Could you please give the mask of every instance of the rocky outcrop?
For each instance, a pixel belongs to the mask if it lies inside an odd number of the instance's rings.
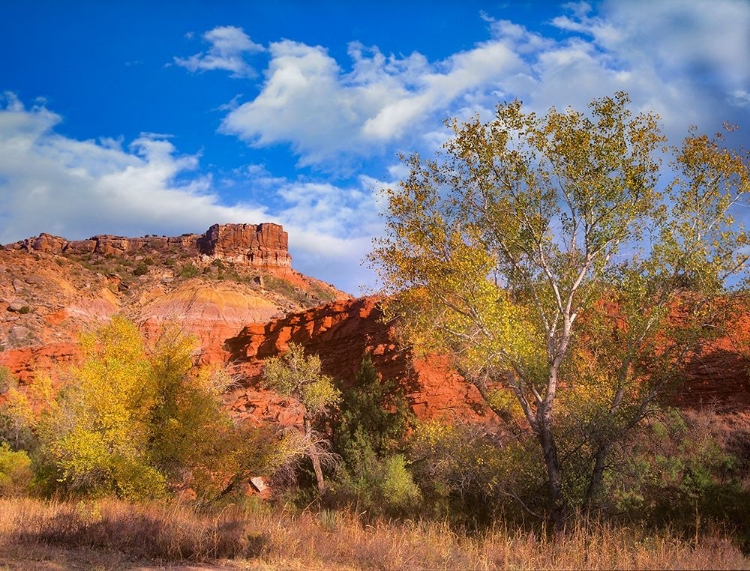
[[[7,245],[4,249],[65,255],[79,255],[92,254],[104,256],[121,256],[126,257],[145,256],[156,253],[180,253],[194,258],[203,257],[268,269],[291,267],[291,257],[288,252],[288,236],[281,225],[270,223],[213,225],[203,234],[185,234],[179,237],[153,236],[134,238],[110,235],[98,235],[85,240],[69,241],[61,237],[43,233],[38,236]]]
[[[67,345],[74,346],[80,333],[95,329],[117,314],[125,315],[139,325],[146,335],[158,335],[165,322],[174,322],[199,341],[198,361],[205,364],[222,365],[229,355],[224,347],[226,339],[235,337],[247,324],[260,323],[334,299],[349,299],[349,295],[324,282],[303,275],[290,268],[286,231],[277,224],[212,226],[204,235],[188,234],[173,238],[153,236],[127,238],[110,235],[96,236],[88,240],[72,241],[46,234],[0,248],[0,366],[6,366],[21,382],[31,382],[37,372],[44,373],[58,364],[67,364],[72,354]]]
[[[237,337],[227,340],[226,347],[230,354],[230,362],[245,380],[245,387],[234,394],[232,408],[242,417],[280,422],[294,421],[298,415],[294,410],[279,411],[278,407],[281,402],[277,396],[260,388],[263,360],[286,350],[291,341],[304,346],[308,353],[319,354],[323,372],[334,377],[344,389],[352,384],[364,356],[369,354],[381,378],[392,378],[406,388],[407,397],[414,412],[421,418],[438,418],[454,421],[495,424],[496,418],[483,402],[476,388],[465,382],[450,366],[448,359],[434,356],[428,360],[413,357],[410,352],[399,345],[392,325],[383,322],[377,298],[369,297],[337,302],[261,324],[246,326]]]
[[[748,300],[742,297],[738,297],[728,303],[726,321],[722,334],[703,343],[698,351],[687,359],[683,372],[685,382],[665,394],[663,400],[673,406],[698,409],[709,408],[721,412],[750,411],[750,317]]]
[[[198,251],[196,243],[200,235],[194,234],[188,234],[178,237],[165,237],[149,236],[137,238],[133,238],[111,235],[97,235],[85,240],[69,241],[64,238],[43,233],[41,235],[7,245],[3,247],[8,250],[16,250],[63,255],[68,254],[79,255],[90,254],[124,256],[149,253],[179,249],[193,255],[197,255]]]
[[[223,225],[215,224],[202,236],[198,238],[197,243],[200,253],[213,259],[219,259],[261,267],[291,267],[291,258],[288,252],[288,235],[280,225],[269,223],[257,224],[233,224]]]
[[[72,343],[51,343],[46,345],[30,347],[24,347],[13,349],[7,349],[0,352],[0,366],[7,368],[14,378],[25,384],[32,382],[40,372],[55,374],[60,368],[73,364],[80,354],[78,346]]]

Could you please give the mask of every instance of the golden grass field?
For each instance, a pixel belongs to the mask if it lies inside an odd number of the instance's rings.
[[[378,521],[366,523],[354,513],[329,511],[285,512],[254,503],[242,508],[233,505],[206,515],[185,504],[171,503],[130,504],[109,499],[76,503],[27,499],[1,499],[0,504],[0,569],[36,570],[91,569],[344,569],[432,570],[441,569],[750,569],[750,560],[717,530],[708,530],[688,542],[667,531],[650,533],[640,528],[617,527],[596,523],[574,527],[555,542],[539,533],[504,528],[501,524],[480,534],[459,533],[447,524],[428,521]]]

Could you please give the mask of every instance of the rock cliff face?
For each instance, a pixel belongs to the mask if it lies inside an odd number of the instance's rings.
[[[237,337],[227,340],[226,347],[230,354],[230,363],[245,380],[246,386],[234,393],[232,407],[239,416],[260,421],[295,422],[300,411],[279,407],[280,401],[271,393],[260,388],[263,360],[286,350],[291,341],[304,346],[307,352],[320,355],[323,372],[334,377],[344,389],[352,384],[365,354],[369,354],[381,378],[392,378],[405,387],[411,407],[418,417],[425,419],[433,418],[493,425],[498,421],[487,407],[475,387],[468,384],[450,367],[447,359],[437,356],[427,360],[415,358],[398,344],[393,326],[382,321],[382,313],[378,307],[377,298],[370,297],[346,301],[341,301],[273,320],[266,324],[249,325],[243,329]]]
[[[205,256],[211,259],[216,259],[263,268],[291,268],[291,257],[288,252],[288,236],[281,225],[270,223],[260,224],[237,224],[213,225],[203,234],[187,234],[177,237],[167,237],[149,236],[137,238],[131,238],[109,235],[98,235],[86,240],[70,241],[60,237],[44,233],[38,236],[7,245],[4,249],[64,255],[78,255],[95,254],[105,256],[121,256],[125,257],[151,254],[157,252],[179,251],[191,257]]]
[[[321,357],[323,369],[346,389],[353,381],[365,354],[370,354],[381,378],[391,378],[404,385],[412,408],[420,418],[439,418],[497,426],[497,420],[474,389],[451,368],[449,359],[435,355],[428,360],[415,358],[397,342],[393,324],[383,323],[376,298],[353,299],[329,285],[291,270],[286,231],[276,224],[214,225],[203,235],[191,234],[173,238],[161,237],[125,238],[107,235],[75,242],[46,234],[0,248],[0,366],[6,366],[23,382],[33,382],[34,375],[77,360],[76,342],[77,334],[97,326],[121,313],[138,323],[146,335],[156,335],[164,321],[177,321],[200,342],[199,362],[231,366],[242,380],[242,386],[229,396],[229,405],[239,417],[257,422],[270,421],[290,424],[299,422],[301,411],[297,404],[261,387],[263,359],[284,351],[292,340]],[[745,299],[736,306],[726,334],[706,344],[685,363],[685,383],[664,401],[686,407],[711,406],[722,412],[750,410],[750,313]]]
[[[281,226],[269,223],[259,224],[260,225],[244,224],[212,225],[204,235],[197,239],[197,245],[201,254],[214,258],[261,267],[291,267],[291,258],[288,252],[288,236]]]

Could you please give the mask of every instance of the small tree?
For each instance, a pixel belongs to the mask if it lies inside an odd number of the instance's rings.
[[[341,495],[347,500],[354,498],[359,506],[375,513],[400,512],[416,506],[421,499],[419,490],[406,467],[406,461],[402,453],[405,448],[406,433],[412,423],[413,417],[406,398],[404,387],[389,379],[381,380],[368,353],[363,360],[352,387],[343,393],[337,417],[333,424],[333,442],[336,452],[341,455],[343,463],[336,475]]]
[[[151,368],[149,381],[153,384],[154,399],[148,411],[148,449],[150,462],[164,474],[172,489],[190,488],[202,499],[211,499],[227,491],[227,479],[233,481],[248,468],[248,461],[257,462],[260,455],[247,451],[245,443],[251,440],[244,428],[235,424],[223,406],[222,395],[234,382],[226,370],[195,366],[194,357],[197,347],[196,339],[185,334],[176,323],[168,323],[162,329],[148,352]]]
[[[83,361],[69,372],[69,377],[50,413],[40,423],[44,457],[50,470],[50,484],[81,494],[116,494],[127,499],[145,499],[189,488],[202,500],[210,500],[226,493],[252,469],[262,469],[266,453],[255,434],[234,423],[222,405],[221,395],[232,379],[225,372],[196,367],[193,360],[196,342],[173,324],[165,325],[153,346],[144,342],[135,324],[117,316],[108,324],[81,339]]]
[[[303,347],[291,342],[287,352],[279,357],[274,357],[266,361],[264,372],[264,378],[267,385],[281,394],[296,399],[304,407],[303,418],[303,453],[308,456],[312,463],[316,478],[319,492],[323,494],[326,488],[320,457],[327,457],[326,452],[330,442],[315,430],[315,425],[329,413],[331,408],[336,406],[341,397],[340,392],[334,386],[331,378],[321,373],[320,358],[316,355],[305,356]]]
[[[436,160],[424,161],[416,154],[405,159],[411,174],[395,189],[387,189],[386,236],[377,242],[371,257],[382,278],[385,292],[394,296],[387,305],[388,316],[400,315],[405,334],[419,350],[450,351],[463,375],[477,386],[487,402],[499,415],[508,418],[508,394],[539,444],[546,471],[549,510],[557,530],[562,529],[571,498],[578,501],[566,476],[572,463],[585,458],[585,497],[599,495],[610,447],[645,416],[659,391],[674,379],[712,317],[712,303],[730,275],[742,270],[747,260],[747,234],[731,217],[732,208],[750,193],[750,167],[747,155],[723,148],[720,140],[691,133],[673,154],[672,168],[678,175],[661,193],[656,187],[661,168],[657,155],[664,140],[654,114],[631,115],[626,93],[591,101],[589,114],[551,109],[543,116],[524,112],[519,101],[498,106],[493,121],[450,122],[454,135]],[[575,407],[588,420],[575,431],[560,421],[576,417]],[[582,363],[601,362],[587,368],[574,358],[594,349],[598,352]],[[586,348],[584,338],[597,341]]]
[[[49,375],[38,374],[32,384],[22,389],[7,369],[0,367],[0,394],[3,398],[0,408],[0,443],[6,442],[12,450],[31,452],[35,449],[38,443],[37,426],[42,415],[52,407],[56,392],[53,387],[52,380]]]
[[[342,395],[340,410],[334,431],[334,443],[338,451],[346,456],[348,450],[359,445],[366,445],[377,455],[381,457],[397,452],[403,447],[405,435],[413,416],[409,408],[404,389],[391,379],[380,379],[370,356],[366,355],[356,376],[354,385]]]
[[[151,371],[144,344],[135,324],[117,316],[107,325],[95,332],[81,336],[82,363],[70,371],[70,377],[60,394],[52,413],[44,422],[43,436],[48,460],[56,469],[56,479],[69,490],[77,493],[96,494],[116,493],[124,498],[140,498],[161,495],[165,490],[165,477],[149,463],[148,446],[149,429],[148,412],[155,399],[154,385],[150,381]]]

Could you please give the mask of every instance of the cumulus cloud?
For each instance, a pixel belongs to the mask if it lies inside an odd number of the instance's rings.
[[[252,41],[241,28],[233,26],[219,26],[205,33],[202,38],[211,45],[207,52],[200,52],[187,58],[174,57],[174,63],[193,72],[216,70],[230,71],[233,77],[252,77],[256,75],[255,71],[246,61],[245,56],[264,51],[265,47]],[[185,35],[189,40],[193,35]]]
[[[358,263],[369,248],[371,235],[378,233],[376,212],[368,181],[363,179],[348,188],[308,181],[290,181],[283,177],[274,177],[261,164],[249,167],[236,183],[276,196],[274,208],[258,202],[225,204],[217,192],[211,176],[199,174],[199,155],[180,155],[172,142],[161,134],[144,134],[125,147],[121,139],[77,140],[57,134],[54,128],[62,121],[60,116],[41,105],[26,109],[14,94],[6,94],[0,102],[0,243],[7,243],[45,232],[79,240],[101,232],[135,236],[153,233],[176,235],[186,232],[202,232],[213,223],[273,221],[282,224],[289,233],[295,268],[309,275],[323,277],[352,292],[369,279]]]
[[[401,139],[430,116],[447,108],[454,101],[472,91],[488,89],[501,78],[516,72],[521,64],[520,59],[501,43],[493,42],[477,45],[474,49],[456,54],[445,60],[431,64],[419,53],[401,57],[384,55],[375,47],[367,48],[356,42],[348,46],[352,70],[346,71],[321,47],[285,40],[269,45],[270,59],[261,93],[251,101],[238,106],[227,114],[221,126],[222,132],[237,136],[253,145],[290,143],[304,165],[321,163],[331,158],[349,154],[369,154],[396,140]]]
[[[559,87],[565,87],[559,77],[567,76],[573,85],[582,82],[581,96],[576,99],[570,89],[562,91],[573,104],[580,106],[591,93],[602,94],[618,89],[628,90],[637,106],[660,113],[670,136],[684,135],[687,125],[694,124],[712,132],[723,121],[741,117],[741,99],[733,95],[750,87],[750,62],[746,56],[750,51],[750,3],[733,0],[687,0],[680,2],[652,2],[648,0],[620,0],[603,3],[597,15],[587,3],[570,4],[570,14],[553,19],[552,24],[572,35],[557,46],[538,55],[539,89],[533,92],[534,100],[548,104],[559,103]],[[564,61],[551,62],[565,44],[581,56],[576,65]]]
[[[449,116],[464,117],[477,112],[489,113],[497,101],[518,98],[535,110],[544,111],[551,106],[584,108],[590,99],[620,90],[629,91],[636,107],[660,112],[670,134],[685,134],[685,127],[693,123],[710,130],[743,111],[750,83],[750,4],[735,0],[659,2],[648,0],[610,0],[595,8],[584,2],[565,4],[560,15],[549,21],[547,29],[558,34],[535,33],[514,22],[480,15],[488,24],[490,38],[437,62],[417,52],[403,56],[385,55],[377,48],[351,42],[348,61],[337,61],[322,47],[286,40],[269,44],[269,61],[260,92],[251,101],[230,108],[219,129],[257,146],[288,143],[303,165],[332,166],[348,155],[371,157],[395,146],[431,146],[440,121]]]

